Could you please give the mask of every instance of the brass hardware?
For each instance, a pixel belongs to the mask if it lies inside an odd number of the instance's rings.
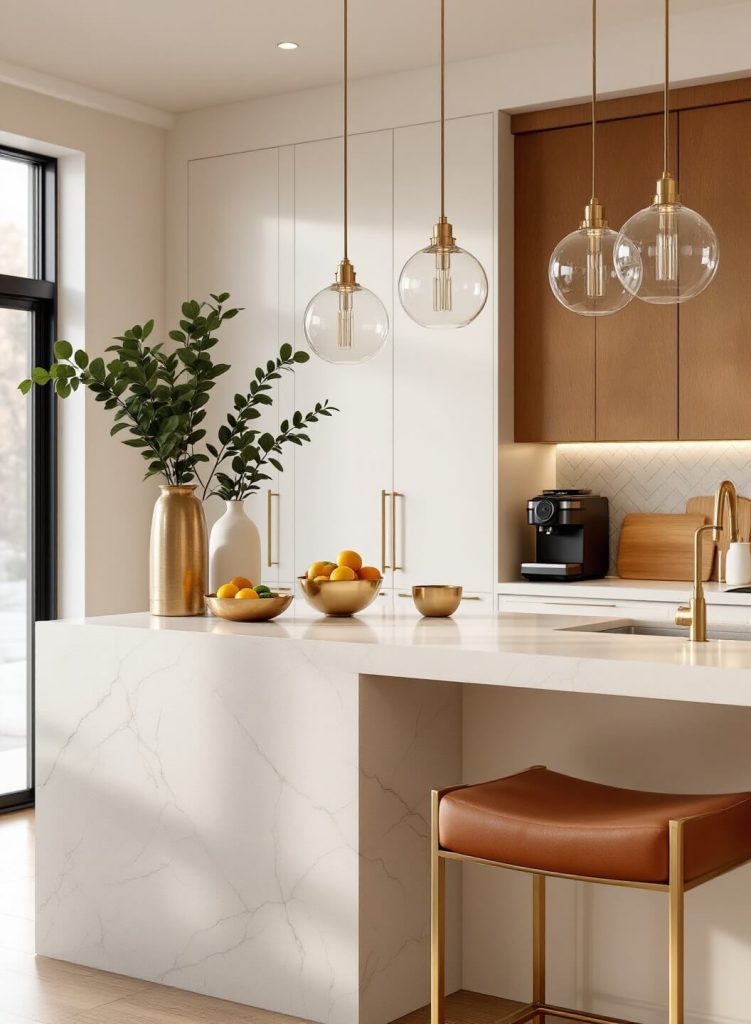
[[[382,575],[391,567],[386,561],[386,498],[392,495],[391,493],[383,489],[381,491],[381,571]]]
[[[545,1000],[546,978],[546,884],[545,876],[540,874],[533,874],[533,1003],[542,1004]],[[540,1024],[543,1024],[544,1017],[540,1017]]]
[[[689,628],[689,639],[693,642],[707,642],[707,610],[702,577],[702,534],[711,529],[713,538],[717,541],[719,532],[724,529],[722,520],[726,504],[729,512],[729,526],[731,542],[737,541],[737,490],[731,481],[724,479],[716,489],[712,524],[699,527],[694,534],[694,575],[692,595],[688,605],[680,605],[676,612],[675,619],[676,625]],[[722,570],[717,574],[722,579]]]
[[[738,539],[738,504],[737,491],[733,483],[727,479],[719,484],[715,494],[714,511],[714,524],[718,529],[724,526],[726,506],[728,511],[729,543],[736,543]],[[718,550],[717,554],[718,562],[718,582],[724,582],[725,570],[722,553]],[[719,539],[716,532],[713,536],[714,541]]]
[[[397,498],[403,498],[405,494],[395,491],[391,493],[391,546],[392,568],[395,571],[404,569],[404,566],[397,564],[397,538],[396,515],[396,506]]]
[[[438,837],[438,816],[440,792],[434,789],[431,793],[431,1024],[444,1024],[445,1020],[445,859],[440,856]]]
[[[677,180],[670,171],[669,102],[669,62],[670,28],[669,0],[664,0],[664,75],[663,98],[663,169],[661,177],[657,182],[652,204],[664,208],[665,213],[669,214],[673,206],[678,206],[681,202]]]
[[[683,1024],[684,980],[684,861],[683,820],[670,821],[669,830],[669,876],[670,882],[669,899],[669,1024]]]
[[[204,614],[204,596],[207,589],[207,536],[206,523],[202,504],[195,495],[196,485],[160,485],[161,493],[154,506],[151,528],[150,553],[150,613],[161,616],[191,616]]]
[[[270,568],[280,563],[273,561],[272,556],[272,501],[273,497],[279,498],[279,493],[268,489],[267,492],[267,566]]]

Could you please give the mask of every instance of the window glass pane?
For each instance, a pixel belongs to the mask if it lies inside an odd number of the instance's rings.
[[[33,170],[30,165],[21,161],[0,157],[0,273],[10,275],[31,277],[36,276],[31,253],[32,197],[31,180]]]
[[[27,577],[29,569],[29,519],[30,400],[20,395],[15,385],[29,373],[32,314],[26,311],[0,308],[0,795],[26,789],[30,784],[27,767],[27,743],[29,732],[27,701],[27,655],[29,624],[27,608]]]

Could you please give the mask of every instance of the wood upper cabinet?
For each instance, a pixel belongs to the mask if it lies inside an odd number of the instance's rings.
[[[643,440],[675,440],[678,436],[678,315],[676,306],[656,306],[633,299],[623,310],[608,316],[596,318],[596,371],[595,375],[596,441]],[[660,114],[605,122],[598,128],[598,194],[605,207],[610,227],[617,231],[628,218],[650,203],[662,165],[663,118]],[[676,117],[671,115],[672,152],[676,153],[677,130]]]
[[[590,190],[591,127],[577,126],[519,135],[516,139],[515,262],[516,441],[668,440],[678,438],[677,315],[675,308],[655,307],[634,300],[623,310],[608,317],[588,318],[569,312],[555,300],[546,277],[549,257],[557,242],[580,223]],[[598,128],[598,193],[614,231],[630,216],[648,204],[662,165],[662,117],[650,115],[606,122]],[[675,117],[672,126],[675,144]]]
[[[578,226],[587,197],[590,163],[589,128],[580,126],[516,136],[515,144],[515,436],[517,441],[538,442],[590,441],[595,439],[595,320],[571,313],[558,303],[548,285],[548,263],[552,250],[559,240]]]
[[[712,224],[720,242],[720,263],[714,280],[700,296],[680,306],[679,378],[680,382],[680,438],[685,439],[722,439],[751,438],[751,304],[748,280],[748,248],[751,235],[751,205],[747,186],[749,140],[751,136],[751,101],[684,111],[680,112],[680,191],[684,204],[700,213]]]

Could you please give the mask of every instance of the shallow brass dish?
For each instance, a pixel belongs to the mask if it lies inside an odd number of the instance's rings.
[[[275,598],[261,599],[241,599],[229,598],[219,599],[213,594],[205,597],[206,605],[213,615],[228,620],[238,622],[254,622],[267,621],[276,617],[286,610],[292,602],[294,596],[288,593]]]
[[[462,598],[463,588],[459,586],[449,585],[417,585],[412,587],[412,596],[418,611],[425,617],[447,617],[453,614],[459,606]]]
[[[383,584],[383,580],[322,581],[316,582],[300,576],[298,582],[307,602],[316,610],[330,616],[349,616],[362,611],[370,605],[378,595]]]

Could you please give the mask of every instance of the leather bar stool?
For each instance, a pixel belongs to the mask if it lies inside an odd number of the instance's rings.
[[[592,783],[535,766],[521,773],[477,785],[432,791],[431,1024],[444,1024],[444,968],[445,946],[444,900],[446,860],[455,860],[486,864],[531,873],[533,884],[533,1001],[510,1014],[502,1024],[520,1024],[545,1015],[594,1024],[613,1024],[613,1019],[545,1002],[545,880],[547,876],[666,892],[669,906],[669,1024],[683,1024],[684,893],[751,860],[751,793],[695,796],[642,792]]]

